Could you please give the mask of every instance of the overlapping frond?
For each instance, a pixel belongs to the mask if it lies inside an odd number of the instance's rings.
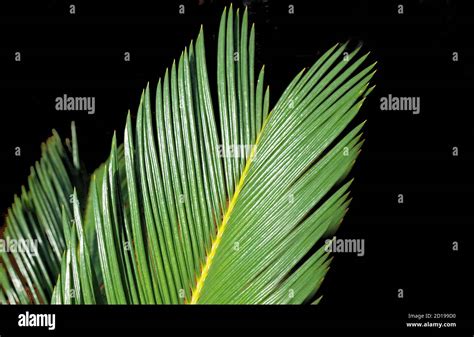
[[[61,206],[67,219],[72,217],[72,209],[71,196],[75,185],[84,193],[84,178],[81,174],[74,123],[72,126],[72,143],[68,140],[65,147],[57,133],[53,129],[53,135],[42,147],[42,158],[31,169],[27,187],[22,187],[21,196],[15,196],[13,205],[9,208],[5,223],[5,228],[1,237],[5,244],[0,255],[0,303],[20,304],[37,303],[49,303],[55,281],[61,267],[61,257],[68,241],[63,232]]]

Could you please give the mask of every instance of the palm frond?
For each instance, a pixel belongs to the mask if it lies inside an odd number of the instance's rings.
[[[13,205],[9,208],[2,237],[5,242],[15,242],[16,246],[12,252],[2,251],[0,255],[1,291],[3,295],[0,299],[3,303],[48,303],[52,293],[54,284],[61,268],[61,257],[68,241],[63,232],[62,219],[63,214],[68,219],[72,217],[72,194],[74,186],[80,188],[81,195],[85,195],[84,179],[79,162],[79,158],[75,127],[73,122],[72,127],[72,144],[68,139],[65,147],[58,134],[53,129],[53,135],[42,147],[42,159],[32,167],[28,182],[28,188],[22,187],[20,197],[15,196]],[[28,249],[17,249],[22,244],[28,244]]]
[[[118,146],[114,134],[109,158],[92,176],[87,200],[75,196],[73,206],[56,204],[56,226],[64,241],[55,258],[57,279],[51,303],[169,304],[176,303],[301,303],[313,299],[328,270],[331,259],[321,240],[337,229],[348,208],[350,182],[345,182],[363,143],[361,132],[363,123],[345,131],[360,109],[367,94],[375,65],[363,66],[368,55],[359,56],[360,47],[350,53],[348,63],[342,57],[348,45],[336,45],[322,55],[310,69],[300,72],[289,85],[270,112],[269,91],[264,85],[264,67],[255,77],[255,27],[249,28],[247,10],[241,16],[231,8],[221,16],[217,50],[217,113],[214,109],[208,76],[203,29],[158,82],[153,105],[149,85],[142,93],[136,121],[128,113],[123,146]],[[16,290],[17,279],[0,268],[0,301],[22,302],[23,293]],[[85,211],[81,209],[80,202],[88,205]]]

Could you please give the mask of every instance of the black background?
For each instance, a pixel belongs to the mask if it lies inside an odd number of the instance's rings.
[[[352,188],[353,203],[336,237],[365,239],[365,257],[338,253],[322,288],[323,300],[317,308],[304,307],[262,308],[243,307],[171,308],[28,308],[38,312],[57,311],[57,331],[48,334],[143,334],[148,326],[159,335],[173,334],[226,335],[423,335],[474,335],[473,309],[473,184],[474,132],[472,99],[474,91],[473,13],[467,1],[330,1],[261,1],[249,1],[250,19],[257,24],[257,65],[266,64],[266,82],[270,84],[272,105],[297,72],[313,63],[319,55],[337,42],[364,43],[364,50],[371,51],[370,61],[377,61],[376,88],[362,109],[360,119],[367,119],[363,151],[351,175],[356,178]],[[113,132],[117,130],[121,140],[128,108],[134,115],[142,88],[149,82],[153,88],[159,78],[204,24],[211,85],[214,81],[217,26],[223,8],[229,1],[190,1],[117,2],[113,1],[55,1],[2,3],[0,9],[0,150],[0,209],[3,215],[29,174],[29,168],[40,155],[40,145],[55,128],[63,138],[70,136],[69,124],[74,119],[77,125],[81,158],[91,172],[107,157]],[[408,313],[456,313],[458,329],[405,328]],[[407,111],[379,111],[379,98],[388,95],[421,97],[421,113],[417,116]],[[56,111],[54,99],[63,95],[96,97],[96,113]],[[0,336],[14,335],[17,315],[27,307],[13,309],[2,307],[0,311]],[[23,334],[42,333],[41,329],[22,329]],[[69,4],[76,4],[76,15],[69,15]],[[178,15],[178,4],[185,4],[185,15]],[[21,51],[22,62],[14,62],[15,51]],[[295,15],[288,14],[288,4],[295,5]],[[452,52],[459,52],[459,62],[452,62]],[[404,205],[397,204],[397,195],[404,194]],[[459,251],[452,251],[452,241],[459,241]],[[21,146],[21,158],[14,155],[15,146]],[[124,62],[123,54],[131,52],[131,62]],[[452,157],[453,146],[459,147],[459,156]],[[404,6],[404,15],[397,14],[399,3]],[[404,289],[404,299],[397,298],[399,288]],[[234,1],[236,7],[248,2]]]

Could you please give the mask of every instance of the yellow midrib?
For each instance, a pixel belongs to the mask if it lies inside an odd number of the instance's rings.
[[[206,262],[196,283],[196,287],[193,289],[190,304],[196,304],[200,297],[201,293],[203,287],[219,245],[222,239],[223,234],[227,226],[230,216],[237,201],[247,175],[251,164],[253,161],[256,149],[264,129],[269,119],[271,113],[269,113],[263,123],[261,130],[257,136],[255,144],[252,149],[243,171],[228,208],[218,229],[217,234],[211,245],[211,249],[207,255]]]

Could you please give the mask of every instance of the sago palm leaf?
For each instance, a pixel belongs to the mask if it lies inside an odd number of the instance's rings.
[[[349,205],[349,182],[344,182],[361,148],[361,124],[344,133],[370,91],[369,84],[375,64],[362,67],[367,55],[358,57],[359,47],[343,59],[347,45],[337,45],[322,55],[310,69],[299,72],[269,113],[269,91],[264,89],[264,67],[255,79],[254,61],[255,29],[248,27],[247,10],[241,17],[231,9],[223,13],[219,29],[217,63],[217,113],[214,109],[207,71],[203,30],[158,82],[153,104],[149,86],[143,91],[135,123],[128,114],[123,146],[118,146],[114,135],[109,158],[92,176],[87,202],[74,190],[71,206],[57,200],[54,226],[65,240],[55,259],[61,258],[60,269],[56,263],[57,282],[52,295],[51,303],[157,303],[301,303],[313,299],[330,265],[330,258],[321,240],[336,231]],[[43,280],[27,279],[37,271],[23,270],[17,262],[18,268],[5,264],[9,273],[1,272],[0,301],[25,303],[32,293],[43,291],[42,299],[51,292]],[[7,229],[19,226],[9,223]]]
[[[80,196],[85,195],[85,178],[80,166],[74,122],[72,128],[72,144],[68,139],[65,147],[57,133],[53,130],[53,135],[42,147],[42,159],[31,168],[31,172],[28,182],[28,189],[22,186],[20,197],[15,196],[13,205],[8,210],[2,237],[6,241],[14,242],[18,247],[21,241],[35,244],[34,249],[21,250],[17,249],[9,255],[3,248],[0,254],[0,303],[47,303],[51,297],[54,285],[61,266],[61,257],[66,245],[67,240],[64,236],[61,220],[62,212],[66,218],[72,218],[72,197],[73,187],[77,186]]]

